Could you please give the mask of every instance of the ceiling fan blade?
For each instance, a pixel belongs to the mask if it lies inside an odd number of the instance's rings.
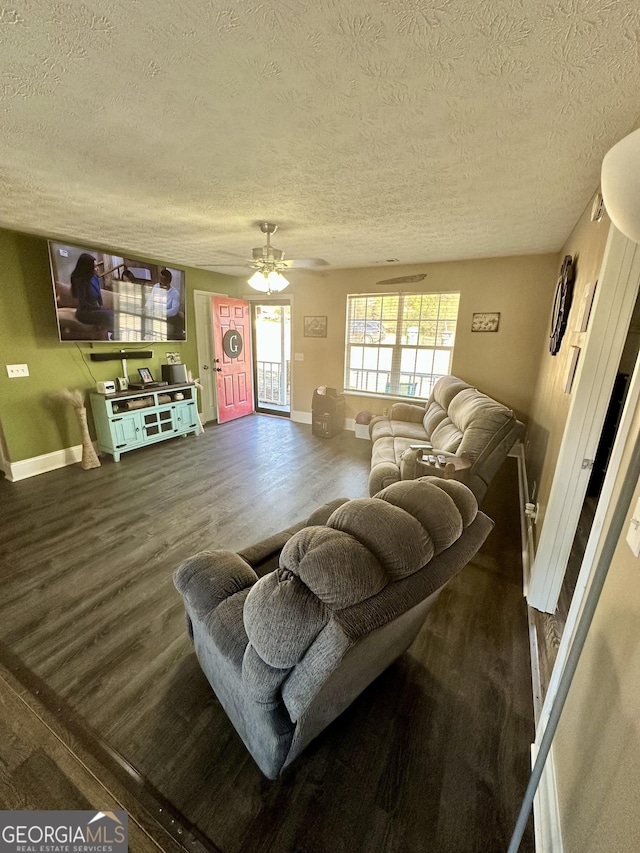
[[[413,275],[409,275],[383,280],[376,282],[377,285],[399,284],[403,283],[416,282],[422,281],[428,274],[415,274]]]
[[[223,267],[236,270],[246,270],[251,269],[251,261],[240,261],[236,264],[217,264],[214,260],[212,263],[206,264],[196,264],[196,269],[203,270],[211,270],[212,273],[223,268]],[[243,273],[239,273],[239,275],[243,275]]]
[[[285,260],[281,262],[283,266],[289,269],[293,269],[297,268],[304,269],[311,269],[319,267],[327,266],[330,264],[326,260],[318,258],[307,258],[305,259],[293,259]]]

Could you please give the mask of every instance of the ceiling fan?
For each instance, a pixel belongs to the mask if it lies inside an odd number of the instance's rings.
[[[421,281],[426,277],[427,273],[421,274],[407,275],[389,279],[378,281],[375,283],[378,285],[391,285],[404,283],[417,282]]]
[[[318,267],[327,266],[328,262],[320,258],[298,259],[285,259],[283,250],[278,249],[271,245],[270,238],[277,230],[278,226],[274,223],[260,222],[258,224],[262,233],[266,235],[266,245],[252,249],[252,258],[244,258],[241,263],[231,264],[212,264],[211,266],[216,268],[224,266],[233,267],[245,265],[256,271],[247,282],[255,289],[269,294],[283,290],[289,283],[282,273],[286,270],[295,269],[303,269],[312,270]]]

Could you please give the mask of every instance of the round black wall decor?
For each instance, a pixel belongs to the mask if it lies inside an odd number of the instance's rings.
[[[566,330],[568,318],[572,300],[574,276],[574,268],[572,256],[567,255],[564,259],[561,269],[556,289],[553,308],[549,349],[552,355],[556,355],[560,349],[562,339]]]
[[[222,342],[224,353],[230,358],[238,358],[243,349],[243,342],[241,334],[235,329],[230,329],[224,334]]]

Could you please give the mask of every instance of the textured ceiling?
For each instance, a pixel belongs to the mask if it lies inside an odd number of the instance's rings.
[[[183,265],[218,267],[265,243],[255,223],[266,219],[281,225],[273,243],[290,257],[321,257],[334,268],[373,265],[396,257],[401,264],[559,250],[597,186],[603,153],[632,129],[640,115],[640,6],[637,0],[454,0],[178,0],[88,0],[84,2],[25,1],[0,5],[0,226],[136,253]]]

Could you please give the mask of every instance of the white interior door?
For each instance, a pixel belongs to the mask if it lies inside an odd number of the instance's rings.
[[[198,365],[197,375],[202,386],[200,394],[201,416],[203,423],[217,420],[217,401],[214,345],[212,331],[211,296],[216,295],[206,291],[194,291],[194,302]]]
[[[538,610],[551,613],[555,611],[578,521],[582,507],[606,412],[637,296],[640,277],[640,247],[623,236],[615,227],[611,226],[601,269],[589,326],[572,391],[572,399],[560,449],[542,529],[531,573],[527,598],[530,605]]]

